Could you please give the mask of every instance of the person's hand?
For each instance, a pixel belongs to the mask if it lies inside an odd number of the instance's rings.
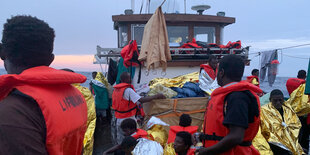
[[[163,94],[159,93],[154,97],[157,99],[166,99],[166,98]]]
[[[208,149],[203,147],[201,148],[196,150],[195,153],[199,152],[198,153],[198,155],[207,155],[208,153]]]

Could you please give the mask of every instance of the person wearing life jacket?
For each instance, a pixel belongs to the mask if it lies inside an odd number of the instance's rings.
[[[289,78],[286,83],[287,90],[289,94],[289,95],[302,84],[303,84],[307,81],[305,80],[306,78],[306,71],[304,70],[299,70],[298,73],[297,78]]]
[[[166,97],[162,94],[157,94],[153,96],[142,97],[135,92],[133,85],[131,85],[131,80],[130,75],[128,72],[124,72],[121,76],[121,83],[114,86],[114,90],[112,96],[112,108],[113,108],[115,112],[116,124],[116,138],[117,144],[120,144],[124,138],[122,130],[120,126],[123,120],[130,118],[131,118],[135,120],[137,119],[135,117],[139,106],[143,103],[152,101],[154,99],[163,99]]]
[[[243,59],[237,55],[229,55],[222,58],[220,61],[217,77],[218,84],[221,86],[212,92],[211,97],[207,105],[204,121],[204,125],[203,133],[198,137],[202,141],[204,147],[198,150],[199,154],[217,154],[234,155],[236,154],[241,155],[257,155],[260,153],[252,146],[252,141],[258,132],[260,120],[260,106],[259,97],[255,94],[263,91],[255,86],[245,81],[241,81],[244,71],[244,67],[245,67]]]
[[[176,155],[195,155],[195,151],[196,151],[195,147],[193,146],[192,137],[190,133],[185,131],[182,131],[177,133],[174,142],[174,149],[176,153]]]
[[[145,130],[137,128],[137,124],[135,120],[130,118],[129,118],[122,121],[121,126],[121,128],[125,137],[128,136],[130,136],[136,139],[143,138],[149,139],[148,138],[148,134]],[[113,147],[104,152],[104,154],[112,153],[120,149],[121,149],[121,145],[117,145]]]
[[[81,86],[81,84],[79,83],[74,83],[76,84],[71,84],[80,91],[83,95],[87,105],[87,130],[86,130],[83,142],[83,154],[86,155],[91,155],[93,151],[94,141],[94,136],[96,125],[96,114],[95,103],[94,98],[90,90],[86,87]],[[62,69],[62,70],[70,72],[75,73],[73,70],[66,68],[64,69]]]
[[[190,116],[191,115],[186,114],[182,114],[180,117],[179,126],[170,126],[170,127],[167,143],[170,144],[168,143],[173,143],[175,139],[176,135],[176,133],[183,131],[189,132],[191,135],[197,132],[198,128],[198,126],[191,126],[192,120]]]
[[[87,108],[85,100],[83,96],[78,89],[74,88],[71,84],[76,83],[82,83],[86,81],[86,77],[80,74],[55,69],[48,67],[54,59],[53,48],[54,36],[55,38],[54,30],[45,22],[35,17],[27,16],[15,16],[5,22],[3,32],[0,56],[4,63],[5,68],[8,74],[0,76],[0,154],[41,154],[62,155],[66,154],[79,155],[82,153],[84,135],[87,127]]]
[[[247,77],[247,80],[248,82],[253,84],[254,85],[259,87],[259,77],[258,79],[259,75],[259,70],[257,69],[253,69],[251,73],[252,75]]]
[[[301,128],[301,123],[296,114],[291,107],[284,104],[285,101],[283,93],[278,89],[273,89],[270,94],[270,103],[265,105],[261,107],[261,132],[264,137],[269,143],[271,149],[275,155],[280,154],[288,154],[299,155],[304,154],[301,146],[298,141],[298,135]],[[280,146],[282,145],[289,150],[284,149]]]
[[[219,87],[216,80],[217,68],[218,63],[217,59],[214,55],[210,55],[208,59],[208,63],[206,64],[201,64],[200,67],[199,82],[199,86],[201,89],[209,94],[211,94],[213,90]]]

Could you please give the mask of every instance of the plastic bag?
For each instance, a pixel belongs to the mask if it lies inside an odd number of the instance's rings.
[[[132,155],[163,155],[163,150],[162,146],[158,143],[154,141],[149,140],[144,138],[140,138],[139,140],[138,138],[138,143],[132,152]]]

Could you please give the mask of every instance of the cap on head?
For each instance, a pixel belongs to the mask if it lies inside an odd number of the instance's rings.
[[[8,19],[4,26],[2,40],[1,59],[5,60],[5,59],[9,60],[11,64],[12,64],[16,67],[22,67],[27,68],[39,66],[43,65],[48,66],[52,62],[54,58],[53,51],[53,46],[55,35],[54,30],[45,22],[35,17],[29,16],[15,16],[10,19]]]

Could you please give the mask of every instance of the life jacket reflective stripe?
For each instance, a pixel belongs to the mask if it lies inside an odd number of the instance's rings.
[[[306,81],[304,79],[294,78],[289,78],[286,83],[287,90],[289,94],[289,95],[300,86],[300,85],[305,83]]]
[[[211,95],[211,98],[207,106],[204,121],[204,132],[207,136],[205,137],[208,139],[203,141],[204,147],[208,147],[212,146],[216,144],[229,133],[229,129],[223,125],[224,116],[223,111],[224,113],[224,104],[226,96],[231,93],[235,91],[243,91],[248,90],[255,96],[257,104],[259,109],[260,107],[259,97],[255,94],[260,92],[261,94],[262,90],[255,86],[245,81],[239,82],[234,82],[219,88],[215,89]],[[240,155],[247,154],[260,154],[251,144],[252,139],[253,140],[257,133],[259,128],[260,120],[259,116],[254,118],[253,123],[250,123],[245,131],[244,137],[243,139],[243,143],[222,154],[230,154],[228,155],[236,154]]]
[[[188,133],[193,134],[197,132],[198,128],[198,126],[190,126],[186,127],[178,126],[170,126],[170,127],[167,143],[170,144],[168,143],[173,143],[175,139],[177,133],[183,131],[190,132]]]
[[[130,84],[125,83],[121,83],[113,87],[115,88],[112,95],[112,107],[115,111],[115,117],[119,119],[123,118],[127,118],[136,115],[137,109],[137,104],[136,104],[131,101],[125,100],[123,97],[124,93],[127,88],[131,88],[134,90],[135,90],[133,86]]]
[[[248,76],[246,80],[248,82],[254,84],[252,82],[255,78],[257,80],[258,84],[259,85],[255,85],[259,87],[260,87],[259,83],[259,79],[258,76],[251,75],[253,76]]]
[[[203,68],[208,75],[214,80],[215,80],[217,72],[217,68],[215,72],[214,69],[208,64],[201,64],[200,66],[201,70]]]
[[[71,85],[73,83],[83,83],[86,79],[86,77],[82,75],[65,71],[58,70],[44,66],[41,66],[28,69],[18,75],[5,75],[0,77],[0,87],[9,90],[13,87],[22,93],[32,98],[36,101],[40,108],[44,117],[46,126],[46,148],[49,154],[65,155],[66,154],[81,154],[83,146],[84,133],[85,133],[87,126],[87,108],[85,100],[81,92]],[[10,82],[11,86],[4,84]]]
[[[137,131],[131,135],[132,137],[136,139],[143,138],[148,139],[148,133],[144,130],[137,128]]]

